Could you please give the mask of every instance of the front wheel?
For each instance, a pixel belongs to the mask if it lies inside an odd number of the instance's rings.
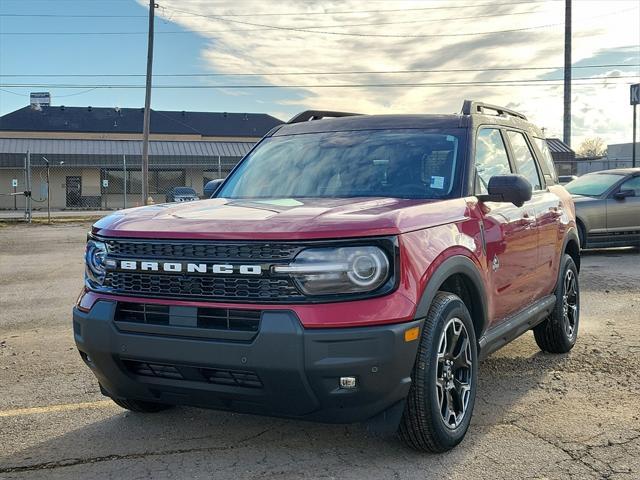
[[[534,328],[534,337],[541,350],[552,353],[567,353],[574,347],[577,337],[579,324],[580,298],[577,267],[570,255],[564,254],[561,265],[561,274],[556,289],[556,304],[554,309],[547,319]]]
[[[449,450],[462,441],[468,428],[473,410],[477,385],[477,371],[478,367],[476,339],[472,321],[467,308],[458,296],[445,292],[439,292],[434,299],[424,324],[416,360],[412,374],[412,383],[398,432],[402,441],[416,450],[432,452],[441,452]]]

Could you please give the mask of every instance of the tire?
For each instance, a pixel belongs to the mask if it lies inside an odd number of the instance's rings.
[[[567,353],[574,347],[577,337],[579,324],[580,298],[577,268],[573,260],[568,254],[563,254],[561,266],[561,274],[556,289],[556,304],[552,312],[547,319],[534,328],[534,335],[536,342],[542,351],[553,353]]]
[[[143,401],[134,400],[130,399],[116,399],[112,398],[113,402],[124,409],[139,413],[154,413],[158,412],[172,408],[172,405],[163,404],[159,403]]]
[[[458,296],[445,292],[438,292],[431,306],[424,324],[414,368],[411,375],[412,382],[398,431],[399,438],[408,446],[416,450],[435,453],[450,450],[463,440],[469,425],[474,405],[477,386],[478,361],[477,356],[477,346],[474,328],[468,309]],[[464,384],[467,385],[462,394],[458,388]],[[455,360],[449,361],[449,352],[454,354]],[[457,341],[451,342],[456,333],[459,335]],[[455,408],[448,409],[450,399]],[[464,404],[464,409],[458,408]]]

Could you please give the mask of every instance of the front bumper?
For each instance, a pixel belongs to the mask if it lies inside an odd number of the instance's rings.
[[[265,310],[262,314],[258,330],[252,338],[225,335],[215,338],[215,332],[197,332],[195,327],[186,338],[182,327],[174,333],[169,329],[125,331],[114,321],[117,302],[100,299],[86,313],[74,307],[73,320],[75,341],[82,357],[95,374],[105,393],[112,397],[185,405],[275,416],[299,418],[330,423],[348,423],[372,420],[377,423],[381,418],[394,423],[398,422],[411,382],[411,374],[419,340],[405,341],[404,332],[413,327],[422,327],[422,320],[392,325],[350,328],[304,329],[294,312],[287,310]],[[357,377],[356,389],[341,389],[338,379],[344,376]]]

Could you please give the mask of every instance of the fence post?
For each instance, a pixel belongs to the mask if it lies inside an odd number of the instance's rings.
[[[221,158],[219,154],[218,156],[218,178],[222,178],[221,167]]]
[[[123,194],[123,199],[124,209],[128,208],[127,207],[127,179],[126,160],[126,156],[127,155],[123,154],[123,187],[124,185]]]
[[[28,222],[31,223],[32,221],[32,215],[31,192],[31,162],[30,151],[27,149],[26,166],[25,199],[25,215]]]

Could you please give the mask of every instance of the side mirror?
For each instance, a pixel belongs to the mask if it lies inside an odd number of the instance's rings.
[[[520,208],[527,201],[531,199],[532,195],[532,186],[528,180],[523,176],[518,174],[507,174],[505,175],[496,175],[490,178],[487,190],[489,194],[477,196],[480,201],[506,202],[511,203]]]
[[[221,185],[224,181],[224,179],[215,179],[206,183],[203,194],[204,198],[212,198],[215,194]]]
[[[621,190],[614,194],[614,198],[618,200],[622,200],[628,197],[635,197],[635,191],[630,189],[624,189],[626,190]]]

